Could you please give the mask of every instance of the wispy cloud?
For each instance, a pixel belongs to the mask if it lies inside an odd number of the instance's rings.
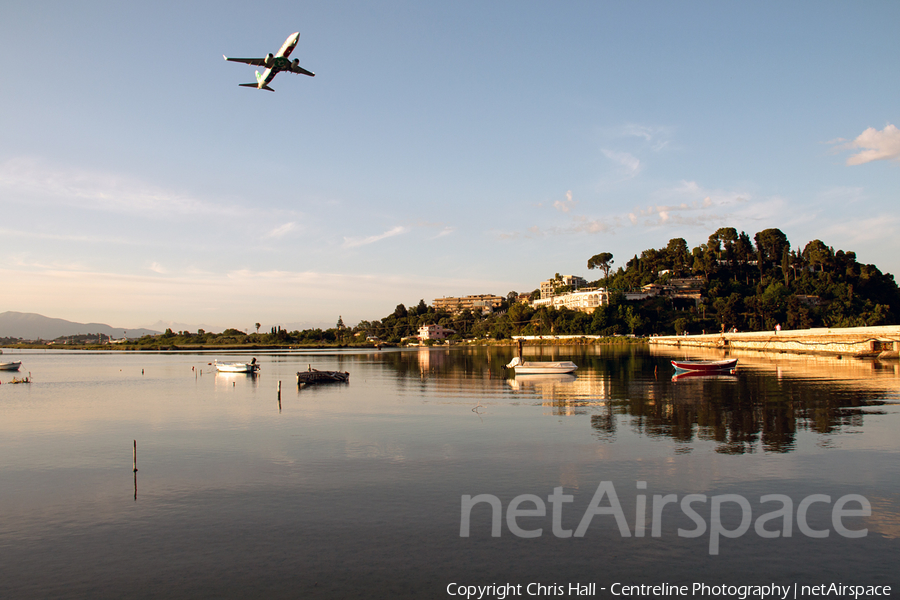
[[[620,130],[619,135],[626,137],[636,137],[641,138],[649,143],[651,151],[658,152],[667,147],[670,143],[670,138],[672,133],[671,128],[658,126],[649,126],[637,124],[625,124]]]
[[[591,234],[612,232],[617,227],[618,219],[594,219],[584,216],[578,216],[574,218],[574,223],[568,230],[573,233],[587,233]]]
[[[896,240],[900,231],[900,218],[893,214],[882,214],[873,216],[861,217],[852,217],[830,225],[825,228],[822,235],[822,239],[831,239],[846,240],[855,245],[881,240],[887,241],[892,239]]]
[[[415,228],[426,230],[438,230],[438,233],[431,235],[426,239],[434,240],[451,235],[456,232],[457,228],[454,226],[441,222],[436,222],[420,221],[415,224]]]
[[[648,226],[669,225],[694,225],[698,226],[721,221],[725,216],[718,210],[722,205],[714,201],[709,195],[704,198],[689,203],[685,202],[678,204],[649,206],[643,209],[638,209],[628,214],[628,219],[633,224],[640,224]]]
[[[81,169],[52,167],[34,158],[16,158],[0,163],[0,194],[8,198],[14,198],[42,204],[71,206],[89,210],[108,211],[166,218],[166,217],[216,213],[237,216],[242,212],[238,207],[210,203],[181,192],[163,189],[145,182],[115,174]]]
[[[895,160],[900,161],[900,129],[889,123],[883,130],[879,131],[871,127],[867,129],[851,142],[841,145],[841,149],[862,150],[847,158],[846,164],[852,166],[880,160]]]
[[[566,191],[566,200],[556,200],[553,205],[557,210],[564,213],[568,213],[577,203],[577,202],[573,200],[573,196],[571,191]]]
[[[392,237],[406,233],[410,230],[408,227],[399,225],[381,234],[360,238],[344,237],[343,247],[348,248],[352,248],[370,244]]]
[[[4,228],[0,226],[0,235],[25,239],[40,240],[49,240],[84,243],[101,244],[143,245],[147,243],[136,239],[133,236],[102,234],[58,233],[37,232],[19,229]]]
[[[296,229],[296,224],[293,222],[288,222],[270,231],[263,236],[264,239],[275,239],[280,238],[284,236],[295,229]]]
[[[436,239],[450,235],[456,231],[456,227],[446,226],[436,235],[431,239]]]
[[[640,172],[641,166],[640,160],[628,152],[621,152],[605,149],[601,150],[606,157],[618,165],[618,171],[620,175],[626,178],[633,178]]]
[[[494,232],[498,239],[509,240],[521,237],[532,239],[545,236],[570,236],[576,234],[613,234],[623,228],[694,227],[718,226],[731,220],[742,221],[752,221],[765,220],[779,214],[784,214],[785,202],[777,197],[754,199],[746,192],[711,190],[705,189],[695,181],[684,180],[674,185],[656,190],[648,195],[653,202],[643,207],[637,207],[628,212],[603,215],[577,214],[569,208],[575,205],[570,191],[565,202],[560,200],[554,203],[555,208],[566,214],[568,222],[564,223],[534,225],[519,232]]]

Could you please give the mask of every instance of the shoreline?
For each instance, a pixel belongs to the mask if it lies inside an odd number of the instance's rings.
[[[659,336],[648,338],[651,345],[678,347],[694,347],[720,350],[726,352],[730,350],[743,350],[770,353],[814,354],[863,358],[896,359],[900,350],[900,326],[877,326],[873,327],[839,328],[822,328],[757,332],[730,332],[681,336]]]
[[[131,352],[204,352],[322,350],[374,350],[404,348],[425,348],[446,349],[456,347],[515,347],[521,339],[529,346],[640,345],[671,347],[694,347],[720,351],[726,354],[731,350],[752,351],[773,354],[810,354],[864,358],[897,359],[900,355],[900,325],[846,328],[822,328],[757,332],[739,332],[641,337],[622,336],[604,337],[585,335],[514,336],[510,339],[496,340],[486,339],[441,341],[432,343],[406,344],[385,343],[339,344],[177,344],[144,345],[134,344],[74,345],[19,344],[5,347],[12,350],[120,351]]]
[[[363,350],[405,348],[444,348],[477,346],[482,347],[516,347],[518,338],[525,339],[529,345],[602,345],[647,344],[648,338],[621,336],[609,337],[569,335],[557,336],[516,336],[512,339],[494,340],[489,339],[467,340],[453,340],[448,343],[441,343],[398,344],[394,343],[338,344],[224,344],[168,344],[150,345],[128,344],[90,344],[86,345],[64,344],[49,345],[45,344],[27,343],[4,346],[3,348],[15,350],[118,351],[141,352],[182,351],[208,351],[299,350],[356,349]]]

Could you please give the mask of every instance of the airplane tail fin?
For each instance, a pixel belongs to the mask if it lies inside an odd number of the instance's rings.
[[[258,83],[263,85],[261,85],[260,89],[263,89],[274,92],[274,89],[273,89],[266,84],[264,82],[264,76],[259,73],[259,71],[256,71],[256,78]]]

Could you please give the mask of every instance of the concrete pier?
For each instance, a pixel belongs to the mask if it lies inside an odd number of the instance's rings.
[[[900,350],[900,326],[879,326],[875,327],[841,328],[821,328],[801,330],[780,330],[782,331],[724,333],[678,336],[655,336],[648,339],[651,345],[679,347],[697,347],[724,350],[744,350],[764,352],[836,355],[862,357],[897,358]]]

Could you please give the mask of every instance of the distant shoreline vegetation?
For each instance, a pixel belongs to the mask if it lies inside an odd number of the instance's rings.
[[[276,325],[268,333],[250,333],[232,328],[219,333],[173,331],[110,343],[97,333],[56,339],[52,346],[107,349],[182,349],[320,347],[370,347],[401,344],[414,337],[423,325],[436,324],[452,331],[448,340],[509,343],[513,335],[596,335],[604,337],[589,343],[620,341],[620,336],[641,336],[730,331],[767,331],[779,326],[786,329],[855,327],[899,324],[900,292],[892,274],[883,274],[875,265],[858,263],[854,252],[833,249],[817,239],[795,250],[780,229],[766,229],[751,237],[730,227],[722,227],[708,237],[708,241],[690,250],[684,238],[674,238],[663,248],[645,250],[612,272],[613,255],[605,251],[588,259],[588,269],[599,268],[605,276],[587,285],[608,290],[608,303],[589,312],[549,306],[534,307],[518,300],[520,294],[511,290],[496,309],[484,313],[467,309],[456,313],[439,311],[421,301],[409,308],[400,303],[387,317],[346,327],[340,317],[334,328],[287,331]],[[699,283],[691,294],[667,293],[683,277]],[[47,347],[47,342],[25,343],[18,339],[0,338],[2,346]],[[540,290],[534,290],[529,297],[540,297]]]
[[[8,348],[113,351],[162,351],[267,350],[346,348],[364,349],[398,347],[401,342],[362,341],[339,336],[332,340],[328,334],[332,329],[295,331],[290,333],[281,341],[271,339],[271,334],[240,334],[245,337],[233,336],[222,339],[223,334],[193,334],[189,332],[173,332],[171,336],[164,334],[133,339],[121,343],[73,342],[65,343],[56,339],[51,342],[38,341],[24,341],[14,338],[0,338],[0,346]],[[549,338],[541,340],[529,340],[528,345],[632,344],[645,342],[642,338],[630,336]],[[472,345],[516,346],[513,339],[458,338],[449,340],[452,344]],[[296,340],[304,334],[313,331],[322,331],[323,339]],[[421,345],[428,347],[442,344],[433,340],[425,340]]]

